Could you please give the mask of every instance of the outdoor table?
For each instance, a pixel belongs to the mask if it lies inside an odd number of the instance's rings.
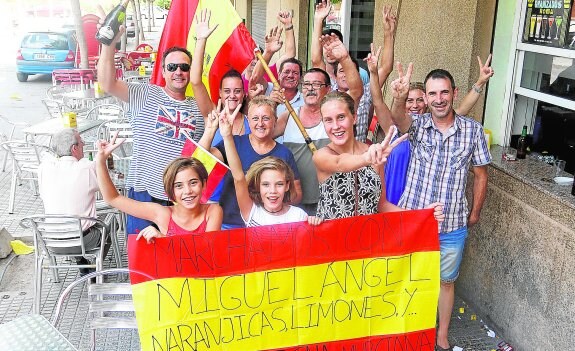
[[[66,128],[63,123],[62,119],[58,118],[53,118],[38,123],[26,128],[22,129],[22,132],[25,134],[34,136],[41,135],[46,135],[51,136]],[[80,117],[76,118],[77,125],[76,130],[81,134],[97,127],[105,121],[103,120],[90,120]]]
[[[0,325],[0,350],[48,350],[71,351],[77,350],[48,320],[41,315],[33,314],[19,317],[7,323]]]

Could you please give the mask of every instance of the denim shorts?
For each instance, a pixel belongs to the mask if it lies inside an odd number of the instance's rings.
[[[440,233],[439,237],[440,243],[440,256],[441,282],[450,283],[455,282],[459,274],[459,270],[463,255],[465,243],[468,233],[467,226],[453,231],[445,233]]]

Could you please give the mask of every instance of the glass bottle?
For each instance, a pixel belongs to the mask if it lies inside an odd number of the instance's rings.
[[[524,159],[526,158],[527,150],[527,126],[523,126],[522,132],[521,135],[518,140],[517,145],[517,158],[520,159]]]
[[[119,31],[120,25],[124,23],[126,15],[126,8],[128,4],[129,0],[125,0],[115,7],[106,17],[102,25],[96,34],[96,39],[101,43],[105,45],[110,46],[112,41]]]

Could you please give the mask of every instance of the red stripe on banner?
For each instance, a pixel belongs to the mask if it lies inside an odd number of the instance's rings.
[[[157,51],[157,63],[160,63],[164,52],[168,49],[174,46],[185,48],[187,47],[187,38],[199,1],[197,0],[173,0],[166,20]],[[154,85],[165,86],[165,81],[162,75],[162,68],[161,64],[155,64],[150,81]]]
[[[378,336],[369,336],[361,338],[314,344],[275,349],[266,351],[342,351],[346,350],[353,351],[426,351],[433,351],[435,343],[435,328],[400,334],[394,334]]]
[[[207,202],[212,195],[215,190],[222,181],[224,177],[228,170],[227,168],[217,162],[209,175],[206,186],[202,195],[201,202]]]
[[[242,73],[254,57],[255,44],[249,32],[242,22],[234,30],[228,39],[224,43],[218,52],[215,58],[209,73],[209,84],[210,96],[216,105],[219,98],[219,89],[221,78],[232,68]]]
[[[176,277],[204,278],[215,277],[299,266],[305,266],[340,261],[389,256],[397,256],[419,251],[439,251],[438,226],[431,209],[384,213],[327,221],[318,226],[311,226],[304,222],[202,233],[197,235],[179,235],[156,239],[154,243],[148,245],[145,240],[135,241],[135,236],[129,236],[128,262],[131,270],[145,273],[157,279]],[[132,285],[147,280],[140,275],[132,275]],[[148,257],[155,257],[156,265],[150,265]]]

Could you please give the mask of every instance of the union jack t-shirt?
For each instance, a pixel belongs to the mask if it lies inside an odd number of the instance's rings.
[[[189,97],[182,101],[176,100],[167,95],[161,87],[149,84],[129,83],[129,101],[126,114],[132,126],[133,132],[133,153],[126,185],[134,188],[135,191],[147,191],[151,196],[161,199],[167,200],[163,186],[162,177],[164,169],[171,161],[180,156],[184,144],[187,139],[199,141],[204,131],[204,119],[200,112],[195,99]]]

